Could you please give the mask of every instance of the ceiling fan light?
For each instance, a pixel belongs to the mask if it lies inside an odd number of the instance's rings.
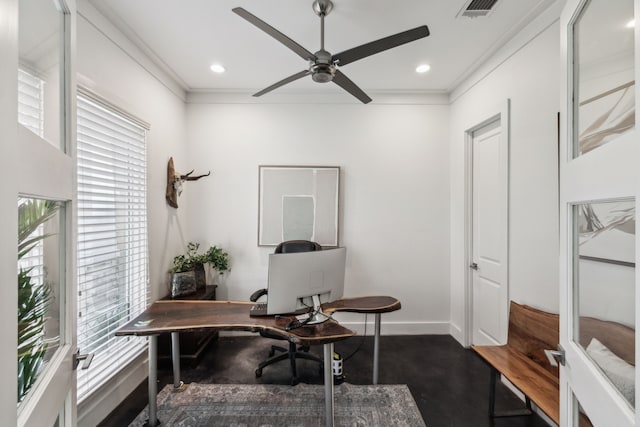
[[[223,73],[227,70],[226,69],[223,65],[218,64],[214,64],[210,66],[211,71],[218,74]]]
[[[429,71],[431,67],[427,64],[422,64],[418,66],[417,66],[415,71],[418,73],[425,73]]]
[[[324,83],[330,82],[333,78],[333,76],[329,73],[320,71],[315,73],[312,76],[312,78],[315,82]]]
[[[315,82],[322,83],[326,83],[332,81],[335,73],[335,67],[331,65],[325,64],[313,64],[310,70],[312,73],[312,78]]]

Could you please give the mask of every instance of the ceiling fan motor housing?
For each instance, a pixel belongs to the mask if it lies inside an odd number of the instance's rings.
[[[312,62],[309,70],[312,74],[312,78],[315,82],[324,83],[332,81],[335,74],[336,67],[331,63],[332,58],[330,53],[322,49],[315,53],[316,60]]]
[[[335,74],[335,67],[331,65],[325,64],[315,64],[311,66],[312,78],[315,82],[326,83],[332,81]]]

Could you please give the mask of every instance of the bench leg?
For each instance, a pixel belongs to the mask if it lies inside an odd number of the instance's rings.
[[[505,411],[496,412],[495,409],[496,381],[500,374],[492,365],[490,368],[490,383],[489,406],[489,416],[492,418],[506,417],[519,416],[530,415],[533,413],[531,405],[531,401],[528,396],[525,396],[525,401],[526,407],[521,409],[517,409]]]

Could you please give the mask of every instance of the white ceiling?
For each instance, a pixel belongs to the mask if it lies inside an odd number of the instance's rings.
[[[235,7],[242,7],[288,36],[313,53],[320,48],[320,20],[312,10],[312,0],[88,0],[188,91],[258,91],[309,66],[306,62],[274,39],[231,11]],[[340,70],[365,91],[450,91],[475,68],[555,0],[499,0],[489,16],[477,18],[456,17],[468,0],[334,0],[334,9],[325,19],[325,49],[334,54],[359,45],[425,24],[432,34],[428,37],[378,54],[345,66]],[[326,90],[341,91],[336,85],[321,85],[306,77],[276,90],[289,92]],[[222,63],[228,71],[221,75],[212,73],[209,68],[212,63]],[[422,63],[431,64],[431,71],[422,75],[415,73],[415,67]]]

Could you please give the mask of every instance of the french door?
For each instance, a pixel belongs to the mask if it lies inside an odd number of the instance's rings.
[[[75,0],[0,0],[0,53],[3,61],[0,71],[0,156],[4,165],[0,210],[0,238],[2,242],[0,272],[3,284],[0,313],[3,342],[0,352],[0,371],[7,382],[6,392],[1,397],[0,424],[24,426],[75,426],[75,379],[73,361],[76,344],[75,321],[76,312],[75,269],[75,77],[74,66]],[[33,224],[32,232],[24,233]],[[22,254],[20,248],[30,248]],[[18,359],[16,364],[16,342]]]
[[[636,293],[638,250],[638,241],[635,226],[637,220],[640,177],[639,136],[636,124],[636,108],[638,97],[635,82],[638,77],[638,47],[634,17],[640,3],[636,0],[568,0],[561,17],[561,39],[563,66],[563,100],[561,108],[562,124],[560,158],[560,338],[566,357],[561,370],[561,426],[609,426],[624,427],[638,425],[635,386],[639,381],[636,372],[636,335],[638,298]]]

